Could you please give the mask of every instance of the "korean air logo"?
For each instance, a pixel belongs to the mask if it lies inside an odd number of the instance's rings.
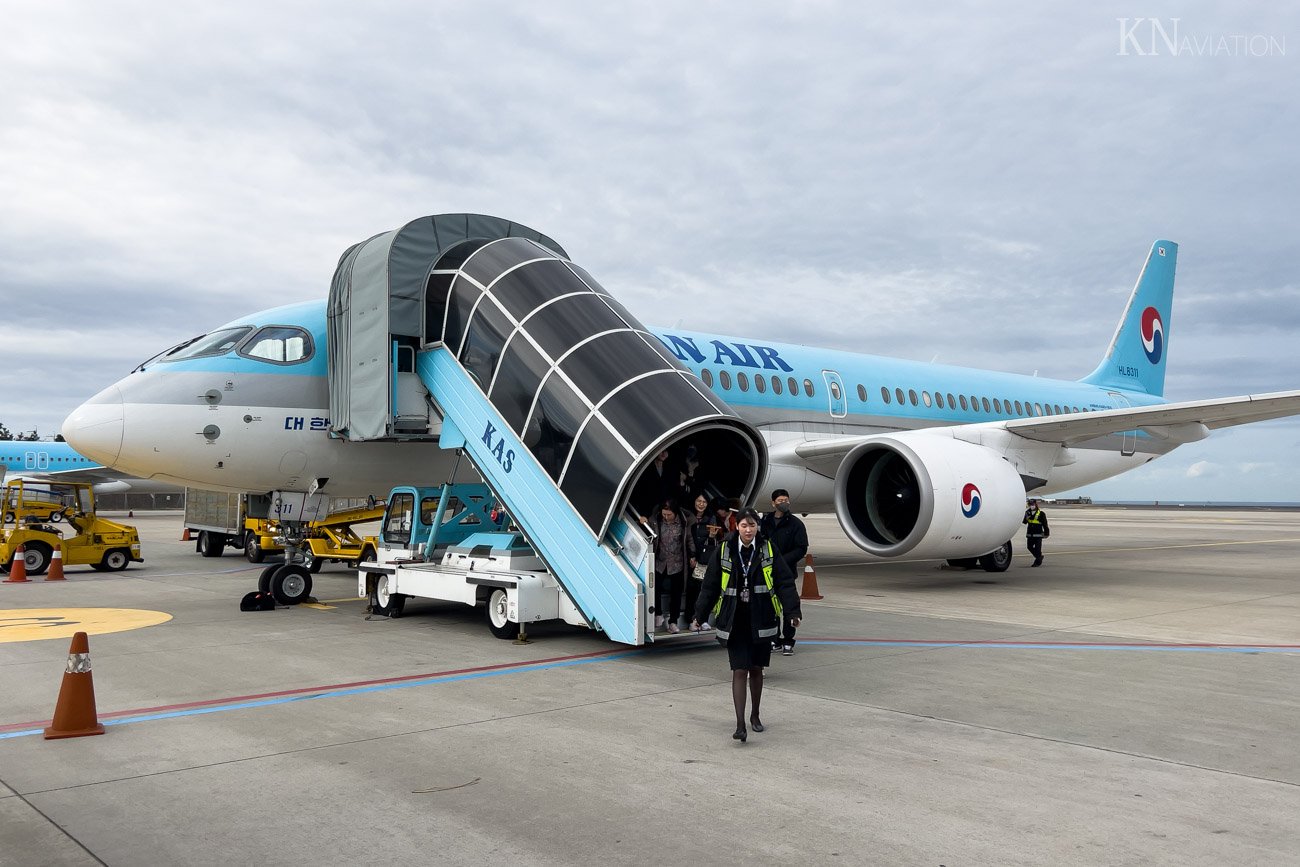
[[[1159,312],[1153,307],[1147,307],[1141,315],[1140,332],[1144,351],[1148,359],[1153,365],[1159,363],[1162,357],[1164,340],[1163,325]]]
[[[962,512],[965,517],[969,518],[973,517],[978,513],[981,503],[981,495],[977,486],[972,483],[966,483],[963,488],[961,500]]]

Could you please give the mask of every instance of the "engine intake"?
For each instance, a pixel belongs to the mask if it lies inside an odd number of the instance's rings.
[[[1003,545],[1019,529],[1025,501],[1025,488],[1017,470],[999,454],[986,447],[954,439],[947,431],[941,430],[876,436],[849,451],[837,472],[834,496],[837,517],[846,534],[862,549],[882,557],[953,558],[978,557]]]

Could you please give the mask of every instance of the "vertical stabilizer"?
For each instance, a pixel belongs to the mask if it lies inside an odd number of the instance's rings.
[[[1081,381],[1103,387],[1142,392],[1155,396],[1163,396],[1166,364],[1168,355],[1173,291],[1178,245],[1168,240],[1158,240],[1153,245],[1108,350],[1097,368]]]

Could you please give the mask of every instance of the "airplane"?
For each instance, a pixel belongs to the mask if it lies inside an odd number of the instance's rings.
[[[436,447],[437,418],[413,435],[396,424],[409,377],[426,369],[408,359],[417,351],[456,344],[469,375],[495,403],[539,462],[551,459],[544,440],[555,437],[556,398],[545,399],[550,382],[579,394],[578,412],[605,421],[607,455],[617,453],[612,504],[592,506],[587,522],[599,539],[629,500],[636,478],[663,448],[681,452],[693,445],[705,470],[720,473],[720,492],[752,503],[760,492],[786,488],[801,512],[833,512],[850,540],[866,552],[884,558],[942,559],[1001,572],[1011,563],[1011,539],[1020,529],[1026,498],[1075,488],[1125,472],[1223,427],[1300,414],[1300,391],[1170,403],[1163,397],[1178,246],[1167,239],[1153,243],[1109,345],[1094,371],[1073,382],[674,329],[647,329],[545,235],[475,237],[470,215],[459,246],[444,247],[415,277],[409,330],[400,332],[395,312],[375,357],[338,345],[347,336],[338,316],[376,313],[343,291],[374,237],[343,254],[329,301],[307,301],[244,316],[164,351],[84,403],[63,423],[62,434],[82,452],[123,472],[173,483],[232,491],[327,491],[334,496],[381,495],[394,485],[449,480],[462,470],[460,452]],[[625,356],[606,357],[582,375],[567,360],[608,336],[606,330],[548,348],[544,333],[508,342],[543,320],[544,306],[523,315],[493,293],[540,263],[551,268],[546,279],[573,286],[546,304],[593,292],[629,335]],[[673,368],[669,379],[685,381],[717,410],[695,424],[653,421],[644,436],[617,429],[615,398],[588,397],[582,377],[613,379],[649,346]],[[378,376],[351,399],[377,401],[387,426],[362,431],[356,403],[349,412],[336,410],[341,379]],[[498,334],[470,328],[471,312],[456,312],[462,290],[495,300]],[[601,479],[601,464],[588,461],[567,477],[573,456],[547,470],[575,504],[582,496],[580,475]],[[506,474],[521,456],[499,436],[500,420],[475,427]],[[556,374],[532,379],[504,372],[526,350]],[[654,420],[672,410],[643,396],[633,412]],[[572,448],[588,428],[574,420],[558,448]],[[512,403],[498,401],[500,387],[523,387]],[[651,374],[645,372],[610,387],[609,396]],[[438,410],[440,397],[430,388],[423,401]]]
[[[79,453],[68,442],[37,440],[0,440],[0,481],[21,480],[39,483],[60,482],[75,482],[92,484],[96,493],[173,493],[179,490],[178,485],[127,476]]]

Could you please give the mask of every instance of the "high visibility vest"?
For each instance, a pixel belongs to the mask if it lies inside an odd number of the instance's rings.
[[[765,585],[753,588],[755,593],[766,593],[772,602],[778,624],[773,628],[759,630],[759,637],[773,637],[779,632],[783,610],[781,603],[773,588],[773,567],[774,555],[771,542],[767,541],[761,552],[760,562]],[[727,639],[731,633],[718,628],[717,622],[724,598],[728,596],[735,597],[739,595],[736,587],[729,586],[732,572],[731,547],[724,542],[720,554],[721,576],[721,593],[711,614],[717,637]]]
[[[1027,516],[1026,522],[1028,526],[1027,534],[1031,536],[1039,536],[1043,535],[1043,513],[1041,509],[1037,509]]]
[[[1038,525],[1042,523],[1041,518],[1044,513],[1040,510],[1035,510],[1032,514],[1032,516],[1028,518],[1027,523],[1033,525]]]

